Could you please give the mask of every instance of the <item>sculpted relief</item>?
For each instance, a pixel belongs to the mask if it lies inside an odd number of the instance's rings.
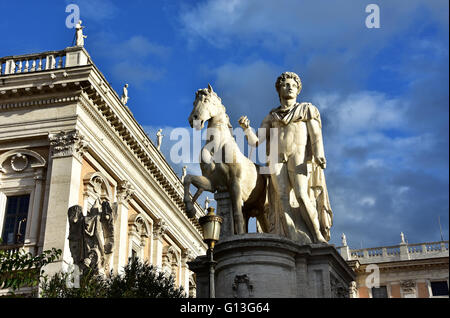
[[[193,214],[193,206],[189,193],[189,188],[192,183],[198,190],[192,199],[194,202],[203,191],[218,192],[229,192],[232,205],[234,225],[234,234],[241,234],[247,232],[248,217],[257,217],[258,227],[262,232],[277,234],[294,240],[302,244],[315,243],[327,243],[330,239],[330,229],[332,225],[333,216],[329,201],[324,172],[326,162],[322,136],[322,124],[320,114],[316,106],[306,102],[297,102],[297,96],[301,93],[302,85],[299,75],[286,71],[277,78],[275,85],[281,105],[272,109],[264,119],[257,134],[251,127],[249,118],[244,115],[239,120],[239,124],[244,130],[249,145],[257,147],[266,141],[267,166],[259,166],[248,159],[239,149],[230,130],[232,127],[221,100],[213,90],[211,86],[197,91],[193,109],[189,117],[190,126],[200,131],[208,121],[206,145],[202,148],[200,164],[202,176],[187,175],[184,179],[185,193],[184,199],[188,214]]]
[[[99,200],[96,200],[94,204],[84,217],[81,206],[77,205],[70,207],[68,211],[69,227],[69,245],[73,260],[75,265],[78,265],[81,270],[89,268],[104,274],[110,271],[109,266],[113,252],[114,240],[114,223],[117,214],[116,205],[110,206],[109,201],[104,201],[100,204]]]
[[[117,203],[110,204],[111,198],[111,190],[109,185],[104,176],[98,172],[93,173],[88,173],[83,180],[84,190],[83,194],[84,198],[84,205],[88,207],[84,216],[83,209],[80,205],[74,205],[68,209],[69,232],[68,241],[74,264],[79,266],[80,270],[92,269],[102,274],[110,272],[110,266],[114,248],[114,225],[117,218]]]

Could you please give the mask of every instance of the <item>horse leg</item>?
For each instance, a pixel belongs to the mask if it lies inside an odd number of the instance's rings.
[[[256,218],[257,218],[258,223],[263,233],[268,233],[269,231],[269,224],[266,216],[264,212],[264,210],[260,211],[258,211],[259,213]]]
[[[231,182],[230,190],[230,194],[232,203],[234,223],[234,228],[235,234],[241,234],[245,233],[245,224],[242,212],[242,202],[241,189],[240,185],[239,180],[235,179],[235,180]]]
[[[247,233],[248,233],[248,228],[250,216],[249,215],[244,213],[244,218],[243,216],[244,222],[244,232]]]
[[[203,176],[194,176],[189,174],[185,176],[184,183],[184,201],[186,208],[187,216],[190,218],[194,217],[195,215],[194,203],[198,197],[204,190],[208,191],[213,192],[213,187],[209,179]],[[190,185],[192,184],[198,189],[192,201],[190,194]]]
[[[203,193],[204,189],[202,188],[198,188],[196,192],[193,197],[192,201],[195,202],[196,202],[196,201],[201,194]]]

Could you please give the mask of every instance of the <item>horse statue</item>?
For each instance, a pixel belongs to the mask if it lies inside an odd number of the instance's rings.
[[[192,217],[196,214],[193,205],[203,191],[216,192],[229,192],[232,205],[234,225],[234,234],[248,233],[248,222],[250,217],[257,217],[260,229],[264,232],[268,232],[269,225],[264,212],[266,197],[267,177],[259,172],[260,167],[245,156],[240,150],[232,134],[232,127],[228,116],[220,98],[208,83],[208,88],[197,90],[194,103],[194,107],[188,119],[191,127],[200,130],[204,128],[204,124],[208,122],[205,146],[201,149],[200,160],[200,165],[202,176],[187,175],[184,179],[184,201],[188,217]],[[191,184],[198,189],[191,200],[189,188]]]

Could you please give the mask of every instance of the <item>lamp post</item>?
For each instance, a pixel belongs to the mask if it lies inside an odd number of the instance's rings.
[[[214,282],[215,278],[214,269],[216,263],[213,257],[213,250],[216,242],[219,240],[221,223],[224,221],[220,216],[215,215],[214,208],[210,207],[207,210],[208,214],[200,218],[199,217],[199,222],[202,227],[203,231],[203,238],[204,242],[208,244],[208,253],[209,275],[210,273],[209,282],[209,292],[210,298],[215,298],[215,291]]]

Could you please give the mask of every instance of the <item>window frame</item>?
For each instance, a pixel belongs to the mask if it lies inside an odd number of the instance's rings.
[[[391,298],[389,297],[388,286],[386,285],[381,285],[378,287],[372,287],[370,290],[371,294],[371,298]],[[374,297],[374,295],[373,291],[375,288],[378,289],[384,288],[386,296],[387,297]]]
[[[429,281],[429,297],[432,298],[449,298],[449,284],[448,280],[443,279],[441,280],[433,280]],[[436,283],[438,282],[445,282],[447,285],[447,295],[433,295],[433,292],[432,283]]]
[[[42,207],[46,185],[45,179],[47,170],[46,169],[47,165],[45,159],[35,151],[26,149],[12,149],[0,155],[0,235],[3,235],[7,198],[11,196],[30,195],[24,239],[24,243],[18,245],[23,246],[27,252],[35,253],[36,251],[33,247],[38,246],[40,237],[39,222],[43,215]],[[22,169],[14,169],[11,165],[12,158],[19,153],[27,157],[27,165]],[[1,246],[7,246],[3,242]]]
[[[1,232],[1,236],[2,240],[5,233],[5,221],[7,217],[7,213],[8,203],[11,198],[20,197],[28,197],[28,206],[26,210],[27,210],[25,214],[25,227],[23,237],[20,242],[17,242],[17,238],[15,237],[14,238],[14,243],[10,244],[9,245],[8,240],[6,237],[5,239],[1,244],[1,245],[5,246],[17,246],[24,245],[25,243],[27,224],[28,226],[28,215],[30,214],[31,194],[19,194],[21,195],[13,194],[15,195],[10,195],[6,196],[4,207],[3,218]],[[17,228],[20,224],[21,221],[18,220],[17,215],[18,215],[17,208],[15,212],[14,210],[15,223],[14,228],[14,233],[16,233],[19,229]],[[17,234],[14,234],[14,236],[18,235]]]

